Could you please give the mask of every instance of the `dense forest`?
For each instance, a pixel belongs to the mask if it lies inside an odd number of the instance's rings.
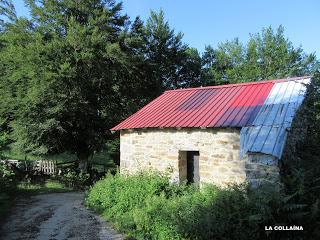
[[[10,148],[22,152],[35,155],[47,155],[68,152],[76,155],[83,167],[89,156],[103,147],[107,140],[114,140],[118,136],[108,131],[111,127],[134,112],[167,89],[171,89],[233,83],[314,74],[319,66],[319,62],[315,55],[305,53],[302,47],[295,47],[285,36],[284,29],[281,25],[275,30],[270,27],[265,28],[259,33],[251,35],[247,43],[242,43],[237,39],[221,43],[217,47],[207,46],[202,54],[183,41],[183,33],[173,30],[166,19],[163,11],[151,11],[149,18],[144,22],[138,17],[131,19],[126,15],[121,3],[111,0],[72,1],[74,0],[48,1],[27,0],[26,4],[30,12],[30,18],[16,16],[13,4],[10,0],[0,0],[1,25],[0,30],[0,149]]]

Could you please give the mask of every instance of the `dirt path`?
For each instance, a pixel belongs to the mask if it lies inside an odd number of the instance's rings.
[[[117,233],[112,229],[98,216],[97,216],[83,206],[83,193],[76,193],[60,193],[40,195],[18,201],[17,205],[7,221],[2,227],[0,234],[0,239],[7,240],[26,240],[30,239],[43,240],[83,240],[117,240],[124,239],[122,235]]]

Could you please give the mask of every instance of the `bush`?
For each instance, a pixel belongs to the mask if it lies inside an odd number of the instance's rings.
[[[119,228],[131,230],[134,229],[133,209],[143,206],[144,200],[151,196],[158,195],[162,192],[168,192],[169,182],[168,178],[151,173],[147,174],[140,174],[128,177],[122,176],[119,174],[114,175],[109,174],[102,180],[98,182],[91,188],[86,201],[88,206],[99,212],[103,213],[106,218],[114,221]]]
[[[248,239],[253,238],[255,233],[253,230],[257,226],[257,222],[250,221],[249,217],[252,213],[253,209],[247,196],[245,186],[237,186],[226,189],[221,189],[213,185],[209,185],[204,187],[201,191],[195,189],[183,195],[175,195],[166,199],[165,195],[155,196],[146,200],[143,207],[136,209],[134,213],[134,219],[138,230],[144,233],[138,237],[150,239]]]
[[[280,167],[281,171],[281,178],[286,196],[283,200],[280,215],[286,215],[289,222],[301,222],[306,226],[304,229],[304,237],[310,239],[320,239],[320,154],[320,89],[320,73],[319,71],[314,74],[311,84],[307,86],[308,90],[305,98],[295,117],[290,131],[289,131],[285,149],[282,158]]]
[[[170,184],[168,177],[153,173],[139,173],[139,174],[125,177],[118,174],[114,176],[109,175],[104,179],[96,183],[90,190],[86,199],[87,205],[93,209],[103,214],[105,218],[113,222],[118,229],[122,230],[139,239],[242,239],[246,239],[252,237],[252,227],[248,217],[252,208],[246,195],[246,188],[241,186],[223,190],[211,185],[206,186],[203,190],[199,191],[196,187],[184,185],[179,186]]]
[[[174,185],[170,184],[168,177],[153,173],[140,173],[132,176],[110,175],[95,184],[90,190],[86,198],[86,205],[99,212],[119,229],[138,239],[241,239],[311,239],[318,234],[309,231],[307,224],[314,228],[317,224],[317,217],[308,212],[305,205],[291,203],[291,196],[284,195],[276,189],[268,187],[253,190],[244,185],[234,186],[222,189],[212,185],[205,186],[200,190],[194,186],[184,185]],[[265,226],[275,226],[273,225],[292,226],[302,226],[308,231],[275,231],[271,232],[265,231]]]
[[[84,189],[87,186],[91,184],[90,174],[89,173],[81,172],[77,172],[73,170],[69,169],[68,168],[67,172],[62,175],[58,177],[59,181],[60,181],[69,187],[80,190]]]
[[[14,189],[16,185],[16,181],[14,172],[5,164],[2,162],[0,162],[0,192],[4,192]]]

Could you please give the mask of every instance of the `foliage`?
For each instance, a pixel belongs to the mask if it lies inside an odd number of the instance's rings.
[[[135,207],[144,204],[144,200],[150,196],[158,193],[168,187],[168,179],[151,173],[147,175],[140,174],[130,177],[128,181],[126,177],[117,174],[113,176],[109,174],[102,180],[96,183],[90,191],[90,193],[87,198],[87,205],[100,212],[104,212],[104,214],[107,218],[115,220],[116,223],[119,227],[130,228],[134,223],[132,212]],[[108,211],[104,210],[108,209]]]
[[[284,35],[284,28],[281,26],[275,31],[270,27],[263,29],[261,33],[251,35],[247,44],[242,44],[237,38],[231,41],[221,42],[215,50],[212,46],[207,46],[202,58],[203,62],[202,77],[205,85],[211,85],[242,82],[255,81],[266,79],[273,79],[297,76],[312,75],[319,67],[319,62],[314,54],[306,54],[301,47],[295,48],[292,44]]]
[[[78,189],[83,189],[83,188],[91,183],[90,180],[90,175],[91,174],[80,171],[82,172],[77,172],[70,169],[68,169],[66,173],[65,173],[61,176],[59,176],[60,181],[61,181],[65,184],[71,188]]]
[[[0,61],[0,91],[2,98],[0,106],[0,125],[1,145],[6,146],[12,142],[14,149],[28,154],[39,155],[55,154],[67,151],[77,155],[82,167],[85,167],[88,157],[103,147],[106,141],[115,139],[108,130],[114,125],[167,88],[174,88],[191,85],[200,73],[200,58],[196,50],[188,48],[182,41],[182,34],[175,34],[164,19],[163,12],[158,13],[152,12],[145,26],[139,18],[131,24],[127,16],[121,13],[122,5],[113,0],[93,0],[82,2],[68,0],[58,1],[47,1],[27,0],[32,19],[19,18],[8,24],[0,35],[1,48]]]
[[[179,196],[174,196],[167,198],[163,195],[157,196],[147,199],[145,205],[134,212],[134,218],[138,229],[143,232],[143,237],[150,239],[243,239],[254,237],[253,226],[249,225],[247,214],[250,214],[250,206],[242,187],[230,189],[222,189],[212,186],[207,186],[200,191],[196,190]]]
[[[313,234],[314,238],[320,238],[320,210],[319,212],[320,204],[320,183],[319,179],[320,173],[320,158],[319,154],[320,148],[319,144],[320,140],[320,127],[319,123],[320,111],[320,73],[316,72],[310,85],[307,86],[308,88],[307,94],[303,103],[296,115],[294,120],[293,125],[288,137],[287,146],[284,153],[281,169],[282,173],[282,181],[285,187],[285,191],[288,196],[288,204],[295,206],[305,206],[297,210],[294,217],[300,220],[303,218],[304,223],[308,226],[308,233]],[[305,214],[309,216],[309,218],[304,219]]]
[[[146,23],[146,35],[147,47],[146,52],[147,60],[151,68],[152,75],[147,77],[150,79],[155,79],[155,86],[158,86],[162,91],[166,89],[174,89],[183,87],[198,86],[199,84],[199,77],[201,65],[201,60],[197,51],[197,50],[190,48],[185,44],[182,41],[183,34],[180,32],[176,34],[174,30],[170,29],[169,24],[164,18],[164,14],[162,10],[158,13],[152,11]]]
[[[96,183],[90,190],[86,198],[86,204],[91,208],[103,214],[106,219],[115,224],[117,228],[138,239],[302,239],[302,237],[313,239],[318,236],[313,222],[315,219],[313,213],[307,211],[309,207],[303,204],[294,203],[289,195],[280,192],[273,187],[265,186],[253,190],[244,185],[230,187],[221,189],[212,185],[206,185],[200,190],[194,186],[170,184],[168,177],[153,173],[140,173],[133,176],[109,175],[104,179]],[[301,232],[277,231],[269,232],[265,230],[265,226],[275,226],[273,225],[290,226],[303,226],[305,230]]]
[[[12,2],[12,0],[0,0],[0,31],[2,30],[5,24],[6,20],[12,21],[16,19],[16,15],[14,6]]]
[[[8,133],[5,132],[0,130],[0,158],[1,160],[2,152],[5,149],[9,142],[9,138]]]
[[[114,92],[114,81],[118,78],[123,78],[128,70],[127,65],[129,58],[119,45],[120,39],[126,20],[126,16],[120,14],[121,6],[113,1],[90,1],[79,3],[72,1],[67,0],[60,2],[48,2],[28,1],[32,16],[31,21],[19,19],[15,25],[8,27],[2,37],[6,47],[2,60],[7,70],[1,82],[11,85],[7,92],[14,96],[18,103],[17,109],[14,114],[14,120],[11,124],[13,130],[12,135],[16,147],[28,153],[37,154],[59,153],[68,150],[76,154],[79,159],[85,162],[90,154],[101,146],[106,138],[107,130],[112,126],[110,120],[114,116],[109,114]]]
[[[1,162],[0,163],[0,192],[5,192],[12,188],[14,188],[16,184],[15,177],[15,175],[13,171],[5,164]]]
[[[10,149],[2,150],[2,159],[13,159],[23,161],[30,161],[47,160],[56,162],[60,167],[60,165],[64,166],[70,164],[74,164],[77,157],[73,154],[67,153],[67,152],[59,154],[49,155],[32,155],[14,151]],[[108,168],[115,169],[116,167],[113,158],[111,154],[115,154],[118,152],[114,152],[113,147],[116,147],[111,144],[101,151],[97,152],[90,156],[88,164],[96,169],[98,165],[103,169],[110,169]]]
[[[38,183],[34,183],[22,182],[17,185],[17,193],[23,195],[33,195],[44,194],[53,193],[66,192],[73,191],[73,189],[65,186],[66,185],[55,180],[47,180],[42,184]]]

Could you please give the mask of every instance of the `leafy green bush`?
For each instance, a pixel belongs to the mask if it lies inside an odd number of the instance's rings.
[[[155,196],[145,200],[145,204],[141,208],[137,208],[134,213],[134,218],[137,229],[142,233],[138,237],[150,239],[247,239],[254,238],[255,234],[254,230],[257,226],[257,221],[250,221],[249,216],[253,213],[253,209],[247,196],[245,186],[238,186],[226,189],[221,189],[212,185],[207,185],[200,191],[196,189],[185,194],[181,195],[174,195],[168,198],[165,195]]]
[[[101,213],[119,229],[138,239],[240,239],[303,239],[304,236],[317,237],[314,232],[307,233],[303,231],[275,231],[271,232],[265,231],[265,226],[281,225],[286,226],[300,225],[309,230],[305,224],[311,224],[315,227],[317,223],[317,217],[306,211],[307,206],[290,202],[292,197],[284,194],[276,189],[268,187],[253,190],[245,185],[233,186],[222,189],[212,185],[205,186],[200,190],[194,186],[170,184],[168,177],[153,173],[140,173],[132,176],[110,175],[95,184],[90,190],[86,198],[86,205]]]
[[[241,237],[244,239],[251,237],[252,230],[248,216],[251,209],[248,198],[246,196],[246,188],[242,186],[223,190],[211,185],[206,186],[201,192],[194,186],[181,185],[181,186],[170,184],[168,177],[153,173],[140,173],[133,176],[109,175],[104,179],[96,183],[90,190],[86,199],[87,205],[102,214],[107,219],[111,221],[120,229],[139,239],[229,239]]]
[[[65,184],[69,187],[71,187],[75,189],[82,189],[89,185],[91,181],[90,180],[90,173],[80,172],[79,173],[73,170],[69,169],[68,168],[67,172],[60,176],[59,175],[59,180]]]
[[[13,171],[5,164],[2,162],[0,162],[0,192],[4,192],[10,190],[10,189],[15,187],[16,185],[15,175]]]
[[[109,174],[102,180],[98,182],[92,187],[86,200],[87,204],[95,210],[103,213],[106,218],[114,220],[116,224],[119,228],[131,230],[135,228],[135,225],[133,217],[133,211],[135,208],[143,206],[144,200],[151,196],[158,195],[162,192],[171,192],[166,188],[170,187],[168,178],[151,173],[147,174],[140,174],[128,177],[122,176],[119,174],[114,175]]]
[[[304,229],[304,237],[311,239],[320,239],[320,153],[320,74],[319,69],[314,75],[311,82],[307,87],[308,91],[302,105],[298,110],[287,138],[286,147],[283,154],[280,167],[281,171],[281,180],[284,186],[284,190],[286,195],[283,199],[280,214],[287,216],[287,220],[293,222],[301,222],[306,226]]]

